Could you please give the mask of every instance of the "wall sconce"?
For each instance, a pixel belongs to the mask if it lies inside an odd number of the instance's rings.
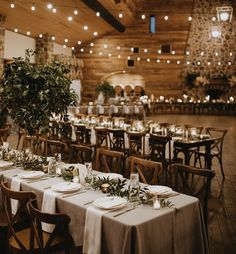
[[[211,29],[211,37],[214,38],[219,38],[221,36],[221,32],[219,28],[215,26],[214,25]]]
[[[228,22],[226,21],[231,22],[233,14],[233,8],[230,6],[225,6],[221,7],[216,7],[218,21],[226,22]]]

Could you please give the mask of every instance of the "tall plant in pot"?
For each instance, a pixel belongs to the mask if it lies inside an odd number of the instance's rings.
[[[10,115],[15,122],[26,129],[29,135],[34,135],[38,133],[38,131],[48,126],[50,118],[53,114],[62,114],[66,112],[69,105],[75,104],[77,98],[75,92],[70,90],[70,79],[65,75],[68,73],[68,69],[62,64],[58,62],[54,62],[44,65],[32,64],[30,61],[30,57],[35,55],[31,50],[26,50],[25,60],[21,57],[15,58],[13,63],[5,66],[5,70],[3,80],[0,85],[0,97],[5,108],[7,108]]]
[[[110,82],[104,81],[103,82],[97,85],[96,90],[97,93],[99,97],[98,98],[103,96],[104,98],[102,99],[104,104],[104,101],[110,97],[114,97],[115,93],[115,91],[113,87],[114,86],[112,86],[108,83]]]

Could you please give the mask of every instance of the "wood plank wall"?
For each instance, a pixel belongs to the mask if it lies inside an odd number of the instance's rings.
[[[91,46],[89,42],[78,47],[76,51],[76,56],[84,60],[83,80],[82,83],[83,89],[82,96],[84,100],[92,100],[96,98],[95,87],[103,78],[103,77],[112,73],[118,73],[124,71],[127,73],[131,73],[140,75],[144,78],[146,86],[145,91],[147,95],[153,94],[157,96],[163,95],[168,97],[172,96],[177,97],[182,94],[182,79],[181,75],[182,71],[187,39],[189,31],[189,23],[186,15],[178,13],[171,17],[171,21],[166,22],[157,18],[157,30],[155,34],[149,33],[149,22],[147,18],[145,21],[137,21],[137,24],[126,28],[124,33],[115,32],[104,36],[93,41],[94,46]],[[161,44],[171,44],[171,50],[175,51],[175,54],[158,54],[158,50],[161,48]],[[127,67],[127,60],[128,56],[135,61],[135,67]],[[139,53],[133,53],[131,50],[132,47],[139,47]],[[148,49],[148,53],[144,53],[144,49]],[[118,45],[121,50],[116,50]],[[107,48],[103,48],[106,43]],[[88,52],[92,49],[92,54]],[[140,57],[140,61],[137,61],[138,57]],[[171,60],[168,65],[167,60]],[[149,57],[150,62],[146,61]],[[159,58],[160,63],[156,62]],[[79,51],[83,48],[83,52]],[[176,63],[180,60],[180,64]]]

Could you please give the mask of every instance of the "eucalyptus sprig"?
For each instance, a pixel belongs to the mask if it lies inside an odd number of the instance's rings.
[[[66,181],[72,181],[73,179],[73,177],[75,173],[76,168],[73,166],[68,167],[70,168],[62,168],[61,173],[61,177]]]

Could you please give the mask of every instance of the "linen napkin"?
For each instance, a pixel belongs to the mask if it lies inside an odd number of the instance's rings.
[[[12,177],[11,186],[11,190],[16,191],[20,191],[20,186],[22,181],[23,180],[17,177]],[[18,200],[16,200],[12,199],[11,202],[12,213],[15,214],[16,214],[18,206]]]
[[[52,190],[49,189],[44,192],[42,206],[42,211],[48,213],[55,213],[56,211],[56,197],[61,194],[56,192],[55,192]],[[47,232],[51,233],[53,231],[54,227],[55,226],[46,223],[42,223],[42,229]]]
[[[102,222],[102,215],[106,213],[108,211],[104,210],[101,210],[93,206],[91,206],[87,208],[86,212],[85,227],[84,231],[83,248],[83,253],[90,254],[100,254],[101,248],[101,242]]]
[[[91,131],[90,143],[92,144],[96,144],[96,137],[94,128],[92,128]]]
[[[0,160],[0,170],[3,169],[9,168],[10,167],[14,165],[14,163],[12,162]]]
[[[72,141],[76,141],[76,136],[75,127],[72,123],[71,128],[72,126],[72,133],[71,137]]]

